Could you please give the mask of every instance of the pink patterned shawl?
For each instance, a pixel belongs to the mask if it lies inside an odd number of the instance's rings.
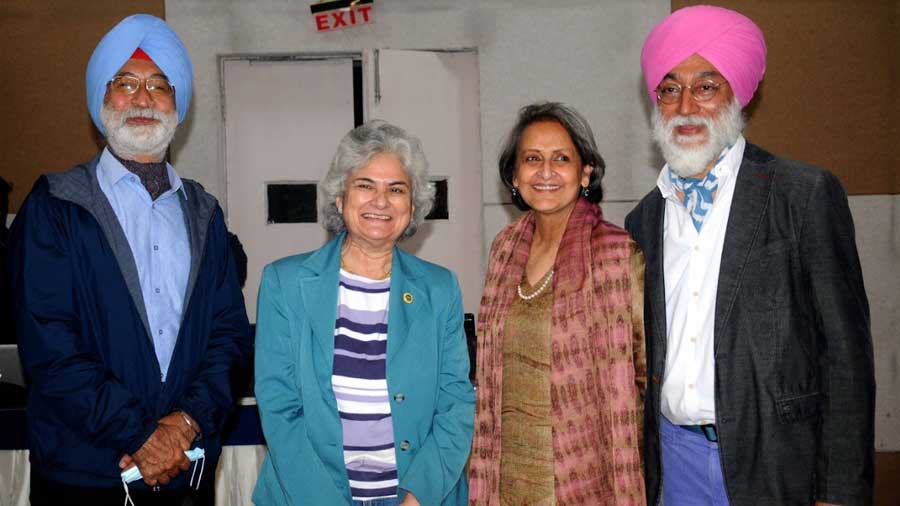
[[[551,393],[555,485],[557,506],[592,505],[645,505],[641,457],[643,400],[646,378],[643,314],[643,256],[626,232],[602,220],[601,208],[581,198],[571,215],[557,254],[553,281]],[[469,470],[470,506],[499,506],[503,330],[507,314],[528,259],[536,221],[531,211],[499,233],[492,246],[489,267],[479,314],[479,329],[475,436]]]

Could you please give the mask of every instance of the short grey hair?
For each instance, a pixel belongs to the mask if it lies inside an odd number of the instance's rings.
[[[418,138],[411,135],[401,128],[381,120],[371,120],[353,129],[342,138],[327,173],[318,185],[323,198],[323,203],[321,207],[322,225],[328,232],[337,233],[347,229],[342,216],[336,205],[336,199],[345,195],[347,178],[352,173],[366,166],[376,154],[393,154],[398,157],[404,170],[411,180],[411,198],[414,210],[409,224],[399,240],[411,237],[433,207],[436,188],[429,181],[427,161]]]

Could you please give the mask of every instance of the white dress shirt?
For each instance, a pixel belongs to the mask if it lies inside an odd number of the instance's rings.
[[[668,166],[664,167],[656,183],[665,201],[663,251],[667,328],[667,349],[665,370],[662,387],[661,413],[673,423],[681,425],[698,425],[715,423],[714,368],[714,333],[715,311],[720,263],[734,189],[746,142],[742,135],[712,170],[719,180],[711,209],[707,212],[699,233],[668,177]]]

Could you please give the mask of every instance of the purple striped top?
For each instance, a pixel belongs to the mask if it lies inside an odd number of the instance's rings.
[[[383,280],[373,280],[350,273],[342,269],[340,275],[337,318],[335,325],[335,345],[332,382],[343,431],[343,453],[353,500],[362,501],[397,496],[398,483],[393,431],[386,376],[387,329],[390,286],[390,278]]]

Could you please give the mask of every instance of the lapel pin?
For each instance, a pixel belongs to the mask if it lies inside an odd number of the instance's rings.
[[[411,304],[413,301],[413,296],[410,292],[405,292],[403,295],[403,301],[408,304]]]

